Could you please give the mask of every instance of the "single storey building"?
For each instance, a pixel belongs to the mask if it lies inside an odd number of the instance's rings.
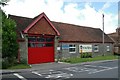
[[[110,35],[110,37],[114,42],[114,54],[119,54],[120,56],[120,28],[119,26],[116,30],[116,32],[108,34],[109,37]]]
[[[19,61],[25,60],[28,64],[33,64],[50,62],[54,62],[58,55],[59,53],[61,57],[62,58],[75,57],[79,56],[83,53],[92,53],[92,56],[101,55],[102,55],[104,50],[105,55],[112,54],[113,52],[113,41],[109,36],[105,34],[105,43],[103,47],[102,40],[102,34],[103,34],[102,30],[98,28],[94,28],[83,26],[59,22],[50,21],[48,17],[44,14],[46,13],[41,13],[41,14],[33,18],[29,18],[12,15],[9,15],[9,18],[13,19],[16,23],[17,28],[18,40],[19,46],[18,57]]]

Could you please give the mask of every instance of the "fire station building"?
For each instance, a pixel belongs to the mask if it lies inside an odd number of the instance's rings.
[[[98,28],[94,28],[83,26],[59,22],[51,21],[50,20],[45,14],[46,13],[41,13],[41,14],[33,18],[21,17],[22,16],[9,15],[9,18],[13,19],[16,22],[18,39],[17,40],[19,44],[18,57],[19,61],[25,60],[29,64],[36,64],[41,63],[54,62],[58,54],[58,47],[59,45],[61,54],[60,52],[62,58],[75,57],[80,56],[80,47],[83,46],[83,52],[90,52],[94,55],[92,56],[102,55],[103,51],[105,52],[105,55],[109,55],[109,54],[113,53],[113,42],[109,36],[105,34],[105,42],[104,47],[103,49],[102,38],[102,30]]]

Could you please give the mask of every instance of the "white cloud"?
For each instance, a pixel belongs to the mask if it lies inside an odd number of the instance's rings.
[[[2,8],[6,11],[7,14],[12,14],[22,16],[29,17],[33,17],[39,14],[37,13],[39,12],[40,14],[40,11],[44,10],[42,9],[45,5],[46,6],[44,2],[44,0],[34,0],[36,1],[25,0],[19,1],[21,0],[12,0],[8,3],[9,5]]]
[[[21,0],[23,1],[17,0],[11,0],[9,3],[9,5],[3,8],[6,12],[8,15],[8,13],[11,14],[21,16],[30,17],[34,17],[43,12],[45,12],[49,19],[53,21],[63,22],[68,23],[80,25],[93,27],[96,28],[101,28],[102,30],[102,13],[106,14],[105,15],[105,32],[108,33],[114,32],[117,27],[117,19],[118,19],[117,15],[114,15],[110,13],[106,13],[103,11],[111,6],[111,5],[112,4],[107,2],[99,11],[96,11],[94,7],[92,7],[92,3],[86,3],[83,9],[78,8],[78,4],[76,3],[68,3],[66,6],[65,4],[63,9],[63,7],[64,1],[62,0],[47,0],[49,1],[43,0]]]
[[[106,2],[103,6],[101,10],[104,10],[110,7],[111,3],[110,2]]]
[[[62,22],[72,23],[77,24],[79,21],[78,16],[79,18],[80,12],[77,8],[77,4],[73,3],[69,3],[71,4],[66,5],[64,8],[63,21]]]
[[[117,17],[118,15],[117,14],[115,15],[111,13],[106,13],[102,10],[104,9],[108,9],[106,8],[110,7],[110,2],[108,6],[108,3],[105,4],[101,10],[97,11],[96,11],[94,7],[91,6],[91,4],[86,3],[85,6],[86,7],[80,10],[77,8],[76,9],[77,5],[73,4],[75,5],[71,7],[72,6],[68,7],[67,5],[68,9],[66,11],[72,12],[72,13],[68,13],[66,12],[66,15],[70,15],[70,16],[65,16],[68,17],[65,22],[66,22],[70,21],[68,22],[73,23],[75,24],[88,26],[96,28],[101,28],[101,30],[103,26],[102,23],[102,18],[103,20],[102,16],[103,12],[105,16],[104,17],[104,22],[105,32],[108,33],[115,32],[115,30],[117,27],[118,21],[118,17]],[[69,14],[73,14],[71,15]],[[68,19],[70,20],[67,20]]]
[[[115,31],[118,26],[118,20],[117,15],[109,14],[111,13],[106,13],[105,16],[105,31],[110,33],[111,32],[115,32]]]

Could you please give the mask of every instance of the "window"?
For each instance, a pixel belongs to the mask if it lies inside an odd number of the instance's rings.
[[[75,45],[69,45],[69,53],[76,53],[76,49]]]
[[[35,42],[36,41],[36,37],[28,37],[28,42]]]
[[[50,47],[54,45],[50,43],[48,43],[47,42],[46,47]]]
[[[32,36],[32,35],[28,37],[28,47],[33,47],[31,48],[38,47],[40,48],[41,47],[53,47],[54,45],[54,36],[50,36],[44,35],[45,36],[39,35]]]
[[[28,37],[28,47],[36,47],[35,41],[36,43],[36,37],[30,36],[32,37]]]
[[[42,43],[38,43],[37,46],[38,47],[44,47],[46,45]]]
[[[107,51],[110,51],[110,46],[107,46]]]
[[[28,47],[36,47],[35,43],[28,43]]]
[[[37,37],[37,41],[40,42],[44,42],[45,40],[45,38],[41,37]]]
[[[55,40],[51,37],[47,37],[49,38],[46,38],[46,42],[51,42]]]
[[[95,45],[94,48],[94,52],[99,52],[99,48],[98,45]]]

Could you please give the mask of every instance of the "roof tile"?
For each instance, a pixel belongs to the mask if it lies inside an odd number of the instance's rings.
[[[93,43],[102,42],[102,34],[103,34],[102,30],[98,28],[94,28],[83,26],[75,25],[66,23],[51,21],[52,23],[59,32],[60,34],[60,41],[64,41],[79,42],[91,42]],[[33,20],[37,18],[38,16],[32,19],[32,18],[21,17],[19,16],[9,15],[10,18],[14,20],[15,20],[15,21],[17,24],[17,31],[23,31],[27,26],[33,22]],[[109,36],[105,34],[105,42],[108,42],[113,43],[112,38],[111,40]]]

